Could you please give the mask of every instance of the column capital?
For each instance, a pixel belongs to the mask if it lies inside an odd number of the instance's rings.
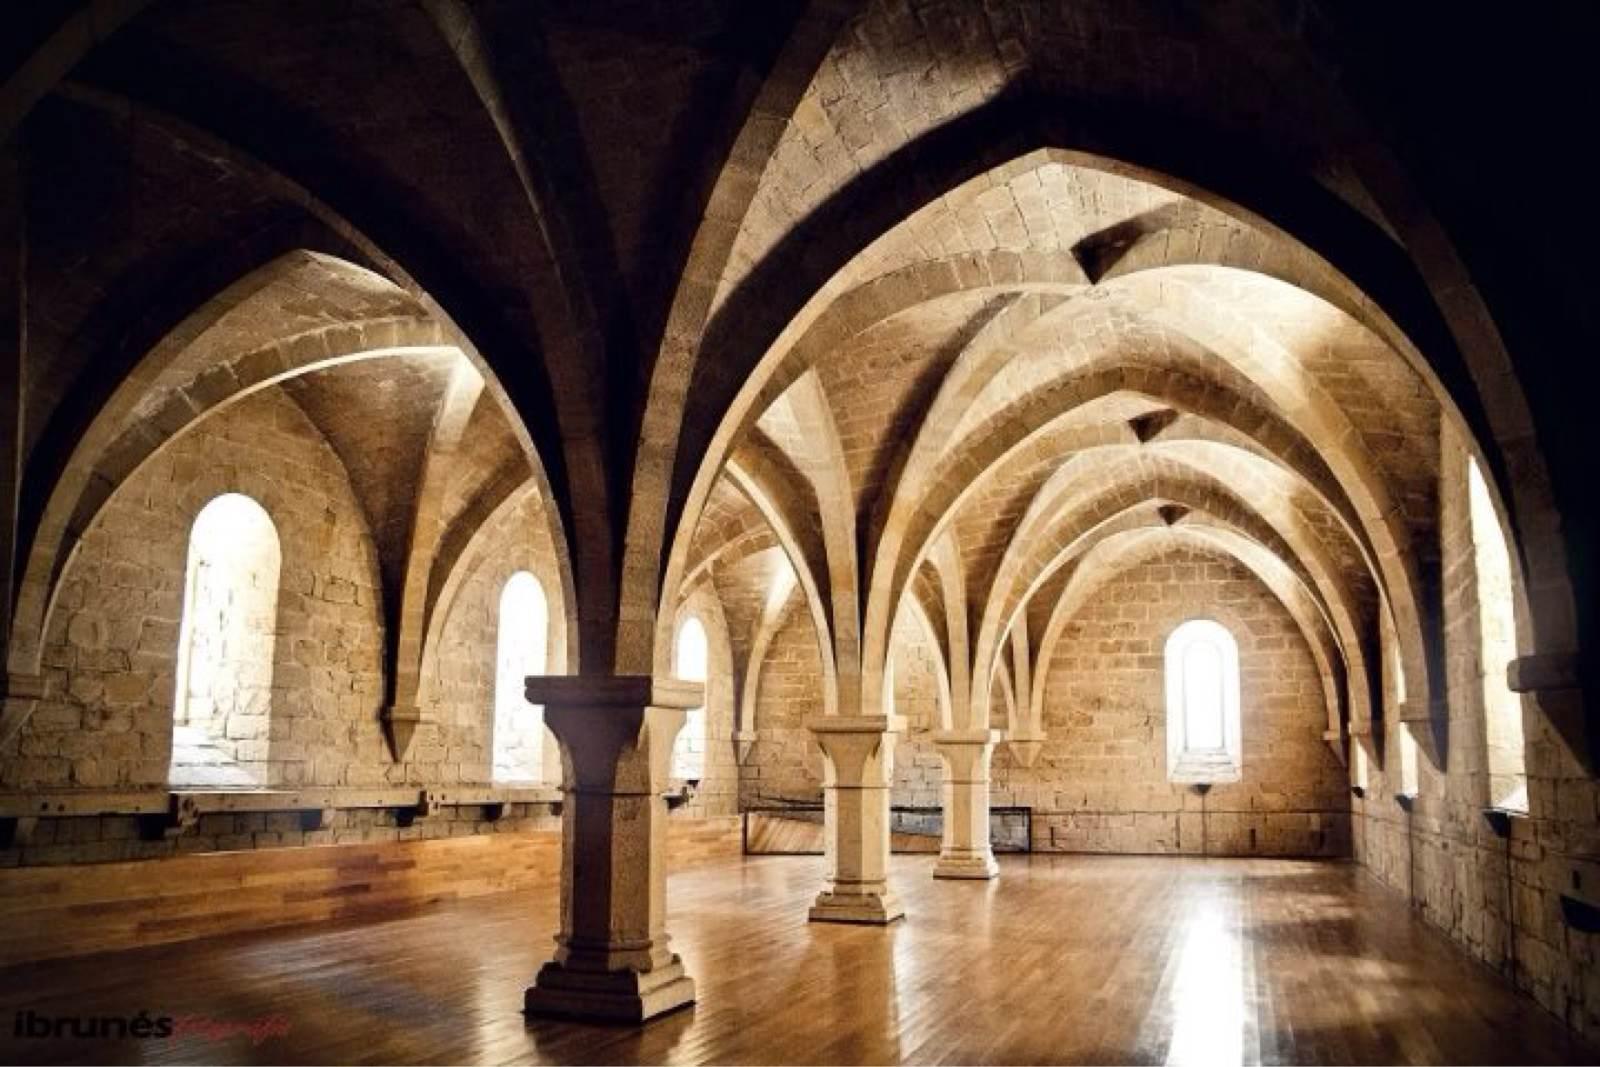
[[[931,733],[931,740],[937,745],[943,746],[993,744],[999,741],[1001,737],[1000,731],[989,729],[968,729],[966,730],[938,730]]]
[[[892,779],[895,744],[905,727],[905,719],[897,716],[822,716],[807,720],[806,725],[827,757],[825,785],[849,789],[887,787]]]
[[[1579,656],[1573,652],[1544,652],[1514,658],[1506,665],[1506,683],[1513,692],[1524,693],[1580,688],[1581,682]]]
[[[898,715],[880,716],[824,716],[808,718],[804,724],[807,729],[819,734],[905,733],[907,725],[906,718]]]
[[[697,707],[704,702],[704,685],[698,682],[644,675],[584,676],[580,675],[527,676],[523,695],[529,702],[554,707],[599,708],[639,708],[648,706],[679,709]]]
[[[45,684],[43,675],[7,672],[2,672],[0,676],[0,699],[37,700],[44,698]]]
[[[1008,731],[1003,741],[1015,764],[1030,769],[1036,762],[1041,752],[1046,739],[1042,732],[1030,730]]]
[[[0,743],[4,743],[20,730],[44,696],[45,684],[42,675],[7,672],[0,672]]]
[[[380,722],[389,746],[392,760],[397,763],[404,761],[410,749],[412,741],[419,726],[431,720],[424,710],[413,704],[397,704],[384,707],[380,713]]]

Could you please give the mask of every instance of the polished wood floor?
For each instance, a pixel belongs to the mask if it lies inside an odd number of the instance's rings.
[[[1007,856],[999,882],[934,882],[929,857],[896,857],[894,877],[910,919],[889,929],[807,924],[804,916],[822,869],[815,857],[761,857],[678,873],[671,881],[672,930],[700,991],[699,1004],[637,1030],[525,1021],[519,1012],[523,989],[548,951],[556,910],[548,895],[517,892],[447,904],[393,920],[333,923],[13,967],[0,971],[6,1018],[0,1062],[723,1063],[1498,1063],[1595,1062],[1599,1054],[1409,914],[1404,902],[1351,865],[1292,861]],[[120,1041],[19,1039],[25,1016],[134,1017],[141,1011],[177,1018],[183,1036]],[[225,1029],[258,1024],[257,1040]]]

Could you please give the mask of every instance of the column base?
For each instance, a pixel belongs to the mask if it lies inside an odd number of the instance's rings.
[[[828,922],[885,925],[904,917],[905,913],[896,896],[891,892],[886,891],[880,894],[840,894],[824,890],[819,894],[809,912],[809,920],[815,922]]]
[[[693,1003],[695,999],[695,985],[677,956],[669,965],[649,972],[623,971],[601,973],[574,971],[554,962],[547,963],[539,972],[535,985],[526,989],[524,1013],[531,1016],[545,1016],[587,1021],[636,1024]]]
[[[933,877],[943,879],[989,880],[999,875],[999,867],[993,855],[988,853],[975,854],[941,855],[933,869]]]

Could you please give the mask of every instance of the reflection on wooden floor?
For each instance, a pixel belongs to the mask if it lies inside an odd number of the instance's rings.
[[[319,925],[0,970],[5,1007],[0,1061],[106,1062],[873,1063],[884,1062],[1403,1063],[1594,1062],[1597,1053],[1410,915],[1404,902],[1350,865],[1291,861],[1037,856],[1005,857],[997,883],[934,882],[929,857],[897,857],[894,876],[910,919],[889,929],[807,924],[806,908],[820,881],[819,858],[764,857],[679,873],[671,881],[671,930],[701,992],[698,1005],[637,1030],[525,1021],[519,1013],[522,991],[549,950],[556,902],[520,892],[455,903],[389,921]],[[28,1017],[133,1018],[141,1011],[178,1018],[184,1036],[141,1040],[36,1040],[16,1036]],[[260,1043],[223,1027],[262,1023]]]

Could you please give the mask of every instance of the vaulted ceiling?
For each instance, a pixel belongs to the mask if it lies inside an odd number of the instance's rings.
[[[947,632],[963,611],[974,707],[1019,625],[1035,645],[1082,582],[1175,538],[1236,556],[1285,597],[1325,656],[1342,715],[1360,721],[1381,618],[1392,621],[1420,700],[1436,668],[1434,486],[1440,422],[1458,420],[1505,497],[1541,645],[1575,649],[1593,599],[1571,594],[1592,512],[1568,429],[1575,403],[1546,364],[1541,329],[1576,337],[1593,311],[1550,233],[1507,204],[1531,202],[1510,148],[1462,168],[1483,127],[1455,112],[1519,118],[1494,132],[1515,146],[1549,119],[1506,106],[1469,63],[1527,30],[1340,5],[906,2],[651,3],[171,0],[11,12],[0,119],[10,206],[2,237],[25,267],[2,309],[18,322],[16,452],[13,670],[22,667],[73,533],[160,438],[241,390],[281,379],[345,459],[388,558],[410,552],[403,529],[424,511],[446,525],[524,482],[548,502],[584,670],[646,671],[663,643],[656,610],[708,574],[726,591],[790,567],[833,659],[868,692],[907,595]],[[422,467],[443,427],[448,449],[482,452],[427,493],[397,489],[398,473]],[[386,413],[377,437],[348,412],[357,405]]]

